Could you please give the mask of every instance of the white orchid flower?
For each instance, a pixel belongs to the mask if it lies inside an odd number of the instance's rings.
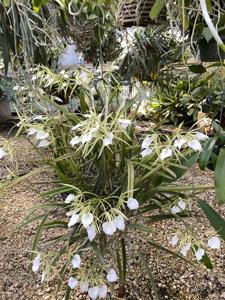
[[[103,286],[99,286],[98,295],[99,298],[101,299],[105,299],[107,296],[108,290],[106,285],[101,285]]]
[[[182,147],[187,141],[185,139],[181,138],[182,139],[177,139],[175,140],[173,146],[174,144],[174,147],[180,150]]]
[[[44,272],[43,270],[41,277],[41,283],[44,283],[46,276],[45,270]]]
[[[70,131],[74,131],[80,128],[81,126],[82,128],[82,123],[78,123],[77,125],[73,126],[70,130]]]
[[[73,258],[71,262],[72,266],[74,269],[79,268],[80,268],[81,263],[81,259],[79,254],[76,254]]]
[[[103,146],[108,146],[112,144],[113,137],[113,133],[109,133],[103,140]]]
[[[5,151],[3,150],[5,149],[0,148],[0,159],[2,159],[7,155]]]
[[[85,281],[81,282],[80,282],[79,286],[80,288],[80,292],[83,293],[88,292],[89,283]]]
[[[43,116],[42,115],[38,115],[34,117],[33,116],[33,121],[38,120],[42,120],[43,118]]]
[[[94,286],[96,287],[92,287],[88,289],[88,295],[91,299],[92,300],[96,300],[98,296],[99,288],[98,286]]]
[[[38,272],[39,269],[41,265],[41,258],[40,254],[36,256],[33,261],[32,266],[32,271],[34,272]]]
[[[200,141],[205,140],[209,138],[208,136],[200,132],[196,132],[196,134],[195,135],[197,140]]]
[[[178,205],[180,209],[185,210],[186,206],[186,204],[183,200],[179,200],[181,201],[178,201]]]
[[[189,140],[188,145],[189,147],[196,151],[202,151],[202,147],[200,142],[198,141],[200,140],[194,139],[190,141]]]
[[[70,194],[66,197],[65,202],[67,204],[68,204],[74,201],[76,198],[74,194]]]
[[[205,253],[204,249],[200,248],[195,252],[195,254],[197,261],[200,261],[203,257]]]
[[[178,244],[179,240],[178,236],[176,235],[174,235],[171,240],[171,245],[174,246]]]
[[[171,212],[172,214],[176,214],[182,211],[181,210],[178,206],[173,205],[175,206],[171,207]]]
[[[217,237],[211,237],[208,241],[208,246],[212,249],[219,249],[221,244],[220,241],[221,240]]]
[[[84,227],[87,228],[92,223],[94,219],[93,214],[89,213],[85,213],[87,214],[83,214],[81,218],[81,221]]]
[[[186,244],[180,249],[180,253],[184,256],[186,257],[188,252],[189,251],[191,247],[191,243],[190,242]]]
[[[118,119],[118,123],[120,124],[122,128],[126,130],[129,126],[130,124],[131,126],[131,120],[127,119]]]
[[[139,204],[137,200],[134,198],[130,197],[127,202],[127,205],[130,210],[135,210],[139,208]]]
[[[149,148],[150,144],[154,141],[153,140],[151,137],[147,136],[143,141],[141,147],[143,149]]]
[[[96,235],[96,230],[94,225],[91,225],[86,228],[89,240],[92,241],[95,239]]]
[[[72,147],[80,143],[81,142],[81,138],[82,137],[77,136],[73,137],[70,141],[70,144]]]
[[[172,150],[170,148],[166,148],[162,150],[160,154],[160,156],[159,156],[161,161],[165,160],[167,158],[171,157],[173,154]]]
[[[114,222],[112,221],[107,221],[109,222],[104,222],[102,226],[103,230],[103,232],[107,235],[113,235],[116,231],[116,226]]]
[[[28,131],[27,131],[29,136],[30,136],[37,133],[38,131],[38,129],[31,127],[33,128],[29,128]]]
[[[110,269],[106,277],[107,281],[111,283],[114,282],[115,282],[119,279],[118,278],[116,271],[114,269]]]
[[[48,140],[44,139],[39,142],[37,147],[40,148],[45,148],[49,146],[50,144],[50,142]]]
[[[149,148],[144,149],[141,153],[142,158],[143,158],[147,156],[152,154],[153,150]]]
[[[116,228],[122,231],[124,231],[125,227],[125,221],[123,216],[121,215],[117,216],[117,217],[113,219],[114,225],[115,223]]]
[[[71,228],[73,226],[78,223],[80,217],[79,214],[75,213],[73,213],[68,224],[68,227]]]
[[[49,137],[49,133],[44,131],[37,131],[36,134],[36,139],[39,140],[43,140],[48,138]]]
[[[81,137],[81,143],[84,144],[87,142],[90,142],[91,141],[93,137],[93,133],[90,132],[85,134]]]
[[[68,281],[68,285],[70,288],[71,289],[75,289],[78,285],[78,280],[76,278],[70,277]]]

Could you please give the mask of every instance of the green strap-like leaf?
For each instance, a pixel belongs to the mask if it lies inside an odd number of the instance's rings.
[[[165,1],[163,0],[156,0],[149,14],[150,18],[153,20],[155,20],[158,16],[164,7],[165,5]]]
[[[221,203],[225,203],[225,148],[222,148],[220,151],[217,161],[215,172],[215,188],[216,196],[219,202]]]
[[[216,142],[218,139],[218,137],[216,136],[211,139],[209,139],[205,145],[205,146],[199,157],[199,165],[201,170],[205,170],[205,168],[206,168],[210,158]]]

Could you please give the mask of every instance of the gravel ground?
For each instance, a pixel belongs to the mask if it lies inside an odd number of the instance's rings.
[[[210,254],[214,263],[214,268],[211,272],[199,265],[194,268],[181,261],[163,252],[157,251],[143,243],[141,239],[152,238],[160,244],[170,248],[169,242],[173,233],[177,230],[182,230],[183,224],[172,221],[164,221],[156,224],[153,233],[140,235],[138,240],[133,243],[131,247],[131,257],[129,263],[129,267],[127,287],[128,295],[122,299],[126,300],[149,300],[153,299],[150,291],[148,277],[140,266],[140,259],[135,250],[143,252],[154,275],[161,299],[178,300],[220,300],[225,299],[225,277],[224,272],[225,268],[224,247]],[[47,284],[43,285],[40,282],[40,277],[32,274],[29,264],[29,252],[31,248],[32,240],[35,230],[35,225],[31,225],[18,233],[14,231],[15,227],[27,214],[27,209],[43,201],[39,198],[38,192],[28,188],[29,182],[26,181],[26,185],[20,185],[12,187],[2,195],[0,202],[0,209],[1,213],[0,220],[0,300],[16,300],[18,299],[31,300],[63,299],[63,293],[55,295],[54,286],[54,279]],[[17,170],[23,174],[27,172],[40,164],[39,160],[28,143],[23,139],[20,138],[14,141],[18,163]],[[202,173],[197,168],[193,168],[186,177],[181,180],[181,184],[190,182],[199,183],[211,183],[213,179],[213,174],[209,172]],[[200,196],[211,204],[223,215],[225,215],[225,207],[220,207],[217,203],[214,197],[214,193],[210,191],[206,191]],[[208,223],[205,219],[198,223],[198,228],[199,236],[204,239],[204,232],[210,228]],[[0,166],[0,178],[6,177],[8,171],[7,166],[10,166],[10,162],[1,161]],[[29,180],[46,180],[48,175],[36,176]],[[83,296],[75,294],[73,299],[88,299]]]

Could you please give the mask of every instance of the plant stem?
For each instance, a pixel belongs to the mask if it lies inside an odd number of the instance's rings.
[[[159,192],[171,192],[188,191],[205,190],[214,189],[214,184],[210,184],[206,185],[190,185],[182,186],[184,185],[177,186],[173,185],[169,186],[161,186],[152,189],[152,191]]]

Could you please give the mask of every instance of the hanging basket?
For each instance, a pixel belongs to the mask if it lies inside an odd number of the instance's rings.
[[[119,8],[118,25],[122,27],[126,27],[139,26],[147,27],[149,25],[160,25],[166,22],[166,9],[163,10],[158,17],[154,20],[150,18],[149,14],[155,2],[155,0],[121,0]]]
[[[221,49],[219,48],[218,50],[218,46],[215,40],[213,39],[211,39],[208,43],[203,37],[198,44],[200,52],[200,58],[202,62],[216,62],[225,59],[225,52]],[[223,40],[221,41],[225,42],[225,36],[224,36],[220,38]]]

